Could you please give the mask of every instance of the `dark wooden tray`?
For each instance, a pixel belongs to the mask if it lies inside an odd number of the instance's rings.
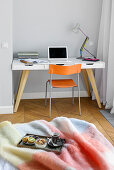
[[[63,146],[53,147],[49,146],[47,142],[47,144],[43,149],[42,147],[40,148],[41,147],[38,148],[34,145],[36,144],[29,145],[25,144],[22,140],[21,138],[21,140],[17,145],[17,147],[29,148],[33,149],[40,149],[45,150],[51,152],[60,153]],[[32,134],[27,134],[23,137],[28,136],[30,136],[35,138],[36,139],[41,139],[39,138],[44,139],[47,141],[49,140],[47,139],[52,137],[48,136],[44,136]]]

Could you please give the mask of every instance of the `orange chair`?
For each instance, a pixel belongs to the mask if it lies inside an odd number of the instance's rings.
[[[80,100],[80,91],[79,78],[79,74],[81,71],[81,64],[79,64],[67,66],[54,65],[50,64],[49,67],[50,81],[49,79],[46,83],[46,87],[45,102],[45,106],[47,102],[47,86],[49,82],[50,88],[50,99],[49,114],[49,118],[51,115],[51,94],[52,88],[67,88],[71,87],[72,89],[72,93],[73,103],[74,105],[74,87],[78,87],[79,104],[79,113],[81,116]],[[52,77],[53,74],[60,75],[67,75],[78,74],[78,85],[76,84],[75,83],[72,79],[59,79],[53,80]]]

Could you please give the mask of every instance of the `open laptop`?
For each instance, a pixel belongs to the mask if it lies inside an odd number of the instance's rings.
[[[49,62],[54,63],[63,63],[67,61],[68,61],[68,50],[67,46],[49,46],[48,49],[48,58]]]

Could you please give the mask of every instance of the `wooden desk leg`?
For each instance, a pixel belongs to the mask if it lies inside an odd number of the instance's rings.
[[[86,69],[82,69],[82,72],[84,80],[88,94],[88,97],[91,97],[90,89],[88,77]]]
[[[14,108],[14,112],[17,112],[20,101],[23,93],[26,82],[29,74],[29,70],[23,70],[21,74],[20,82],[19,83],[18,90],[16,96]]]
[[[87,73],[91,83],[93,90],[94,93],[98,104],[99,108],[101,108],[101,105],[99,96],[96,84],[94,76],[92,69],[86,69]]]

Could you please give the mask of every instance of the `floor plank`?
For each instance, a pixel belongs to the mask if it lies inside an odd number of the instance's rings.
[[[21,100],[18,111],[15,113],[14,114],[0,115],[0,122],[5,121],[7,120],[12,122],[13,123],[19,123],[30,122],[30,121],[43,119],[49,121],[51,121],[53,118],[62,116],[70,118],[76,118],[78,119],[87,121],[94,124],[101,133],[114,145],[114,129],[104,117],[100,114],[98,106],[96,101],[92,101],[91,98],[81,98],[81,110],[82,114],[83,115],[79,116],[78,104],[78,100],[79,99],[75,98],[75,102],[74,106],[72,103],[72,99],[71,98],[67,98],[65,99],[52,99],[52,107],[51,118],[47,117],[49,116],[49,99],[47,102],[47,106],[45,106],[45,102],[44,99],[32,100]]]

